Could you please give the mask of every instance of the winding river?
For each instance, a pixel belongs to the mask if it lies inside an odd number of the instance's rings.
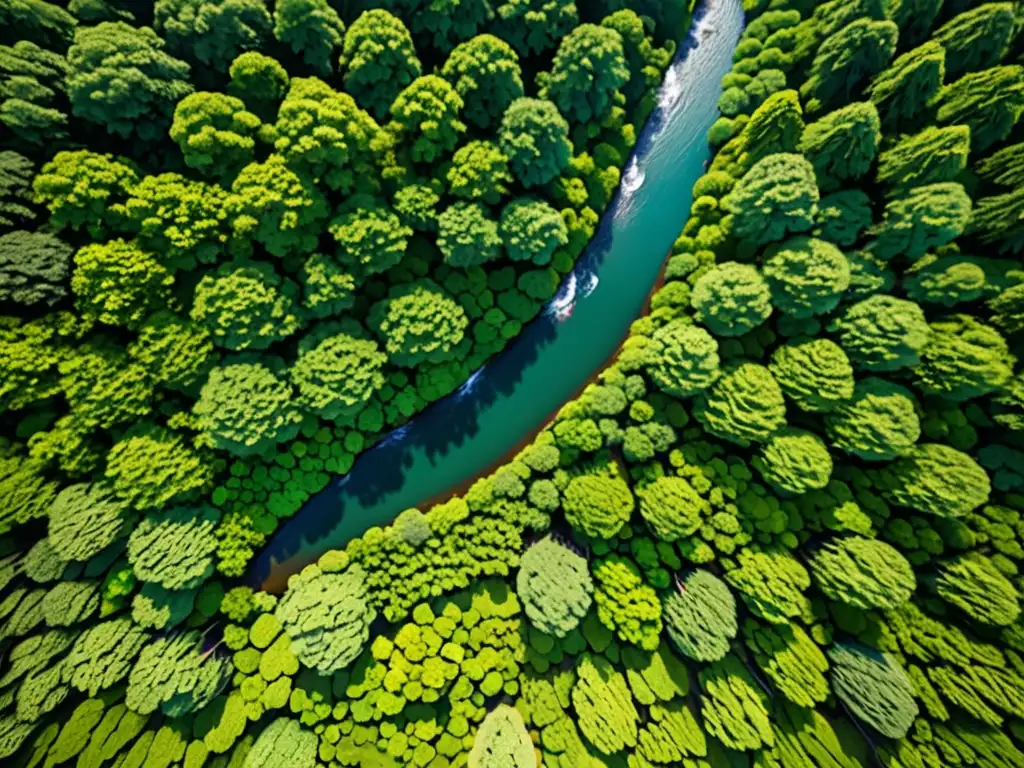
[[[460,389],[430,407],[360,456],[349,473],[333,481],[279,529],[249,570],[248,583],[272,591],[282,591],[289,576],[331,548],[339,548],[371,527],[386,525],[403,510],[439,497],[487,471],[543,426],[613,356],[643,306],[665,258],[688,215],[692,189],[710,155],[705,136],[718,113],[719,82],[731,67],[731,57],[743,26],[742,0],[705,0],[697,12],[687,39],[681,43],[659,92],[659,104],[646,125],[627,164],[618,193],[604,215],[596,235],[541,316],[531,322],[503,352],[472,375]]]

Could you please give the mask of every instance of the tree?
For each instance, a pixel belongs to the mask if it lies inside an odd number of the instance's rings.
[[[66,49],[74,34],[76,23],[75,17],[59,6],[40,0],[13,0],[0,9],[0,23],[12,33],[12,39],[26,39],[51,50],[62,50]]]
[[[476,733],[469,759],[469,768],[535,768],[537,760],[533,745],[521,714],[514,708],[504,704],[500,704],[487,714]]]
[[[227,203],[228,214],[232,217],[234,231],[239,238],[250,238],[262,244],[272,255],[282,258],[292,255],[308,254],[315,250],[322,224],[328,213],[328,206],[322,194],[309,180],[298,175],[288,168],[286,159],[277,153],[262,163],[251,163],[242,170],[232,184],[232,194]]]
[[[975,207],[970,226],[970,233],[977,235],[984,243],[997,244],[1000,253],[1024,253],[1024,186],[1018,186],[1011,192],[979,199]]]
[[[549,536],[527,549],[521,558],[516,583],[516,591],[531,625],[542,632],[557,638],[563,638],[575,629],[587,614],[592,602],[593,585],[586,560]]]
[[[568,226],[561,214],[546,202],[535,198],[525,197],[512,200],[502,210],[500,224],[500,233],[506,252],[512,261],[530,261],[539,266],[544,266],[550,263],[556,251],[569,243]]]
[[[878,111],[872,102],[854,102],[828,113],[818,120],[807,125],[800,141],[799,149],[814,166],[819,187],[823,191],[833,191],[840,188],[844,183],[858,179],[866,174],[874,161],[882,136]]]
[[[697,394],[714,384],[720,375],[718,344],[712,335],[702,328],[680,320],[674,320],[656,331],[651,338],[658,344],[657,353],[653,355],[647,369],[648,375],[661,390],[676,397],[689,397]]]
[[[508,159],[500,149],[491,141],[472,140],[455,152],[446,175],[449,191],[453,196],[470,201],[478,201],[491,205],[497,205],[508,192],[507,184],[514,180],[508,169]]]
[[[509,105],[502,118],[499,136],[500,147],[509,159],[510,166],[517,179],[527,188],[544,185],[555,179],[569,164],[573,147],[568,139],[569,129],[568,123],[552,102],[539,99],[517,98]]]
[[[367,324],[383,341],[390,361],[396,365],[414,367],[426,362],[439,363],[455,358],[462,352],[464,333],[469,323],[463,308],[430,279],[420,279],[390,289],[389,297],[371,306]]]
[[[829,649],[828,656],[832,666],[832,686],[835,693],[856,717],[884,736],[898,739],[906,735],[918,713],[918,706],[914,699],[914,689],[904,669],[889,655],[861,645],[849,644],[836,644]]]
[[[331,74],[333,52],[342,44],[345,29],[342,20],[326,0],[278,0],[274,10],[274,35],[277,40],[289,46],[294,54],[302,56],[305,63],[321,76]]]
[[[957,314],[932,323],[930,340],[921,352],[921,362],[914,370],[917,385],[926,395],[934,395],[958,402],[976,398],[999,390],[1011,379],[1016,359],[1010,351],[1006,341],[998,331],[969,315]]]
[[[165,38],[169,47],[176,55],[194,62],[201,62],[217,73],[224,73],[237,56],[246,51],[259,49],[270,36],[272,22],[264,0],[157,0],[154,9],[154,26]]]
[[[917,187],[886,204],[883,221],[871,228],[868,232],[876,237],[868,249],[875,255],[889,261],[898,255],[911,260],[921,257],[930,249],[950,243],[964,231],[971,218],[971,199],[961,184],[948,182]]]
[[[761,325],[772,314],[770,289],[755,266],[733,262],[725,262],[716,265],[704,273],[696,283],[691,294],[691,303],[699,320],[718,336],[740,336]]]
[[[106,128],[108,132],[125,139],[135,136],[143,141],[155,141],[166,134],[175,104],[194,90],[188,80],[190,66],[164,52],[164,42],[149,27],[137,28],[123,22],[104,22],[94,27],[78,27],[74,43],[68,51],[67,90],[73,113],[78,117]]]
[[[819,588],[826,597],[863,610],[893,608],[910,600],[916,586],[916,580],[912,567],[899,551],[884,542],[859,536],[832,539],[816,552],[810,562],[811,572]]]
[[[79,483],[65,487],[55,498],[48,512],[48,538],[52,546],[64,560],[82,562],[90,560],[116,541],[128,533],[132,520],[132,515],[126,504],[115,497],[107,484],[101,481],[96,483]]]
[[[0,152],[0,226],[2,230],[22,228],[30,225],[37,217],[32,205],[34,201],[32,190],[32,181],[35,174],[35,166],[29,159],[13,151],[5,150]]]
[[[226,263],[213,272],[205,274],[196,287],[190,316],[197,326],[209,333],[215,344],[234,351],[250,349],[261,350],[295,333],[302,325],[295,304],[298,292],[294,283],[283,278],[266,263]]]
[[[498,233],[498,223],[487,215],[487,209],[479,203],[456,202],[445,209],[438,218],[438,246],[445,258],[445,263],[452,267],[465,269],[495,260],[501,255],[502,240]]]
[[[711,511],[706,500],[683,477],[663,476],[637,489],[641,514],[659,540],[671,542],[689,537],[702,525],[703,517]]]
[[[137,242],[145,249],[159,254],[165,267],[173,271],[194,269],[200,264],[209,265],[218,262],[226,252],[245,253],[247,245],[233,238],[230,223],[227,219],[226,208],[229,194],[221,186],[187,179],[173,172],[156,175],[146,176],[131,190],[131,195],[123,207],[126,217],[137,229]]]
[[[58,152],[33,180],[33,190],[37,200],[49,208],[51,225],[58,230],[68,227],[75,229],[86,229],[95,237],[100,237],[109,229],[117,229],[125,218],[125,202],[140,179],[133,165],[117,160],[111,155],[101,155],[83,150]]]
[[[328,229],[339,245],[337,260],[358,275],[370,275],[383,272],[399,264],[406,250],[407,238],[413,234],[412,229],[402,224],[398,216],[382,201],[366,195],[355,195],[347,200],[339,210],[339,214],[331,220]]]
[[[69,266],[72,249],[53,235],[41,232],[14,231],[0,236],[0,301],[11,302],[26,307],[44,304],[51,307],[66,296],[65,282],[69,272]]]
[[[839,335],[839,342],[855,367],[877,372],[892,371],[917,365],[921,351],[928,342],[931,332],[920,306],[913,302],[891,296],[879,294],[852,305],[833,324]]]
[[[677,581],[677,588],[664,602],[663,617],[669,637],[675,646],[684,656],[699,662],[712,662],[721,659],[728,653],[731,640],[736,636],[738,628],[735,601],[727,585],[712,573],[698,568]]]
[[[716,738],[729,750],[755,750],[774,744],[774,737],[769,718],[769,699],[737,657],[729,654],[701,670],[699,679],[703,695],[701,699],[701,713],[705,732]]]
[[[988,286],[984,260],[973,257],[956,254],[940,257],[934,254],[926,254],[904,272],[903,287],[910,299],[923,303],[928,303],[951,307],[961,303],[973,301],[984,295]]]
[[[890,66],[875,77],[866,91],[878,110],[885,133],[894,133],[914,127],[929,103],[939,92],[942,86],[945,72],[945,48],[934,41],[929,41],[898,57]]]
[[[765,671],[776,690],[784,696],[784,700],[779,700],[773,713],[777,719],[773,721],[777,749],[782,735],[778,726],[780,710],[789,710],[787,700],[797,705],[801,712],[813,712],[813,708],[827,699],[830,694],[828,682],[824,674],[828,668],[827,658],[817,644],[799,625],[792,624],[760,625],[749,619],[744,626],[744,636],[758,666]],[[814,746],[815,742],[807,738],[808,746]],[[838,740],[833,737],[834,746],[839,747]],[[848,768],[855,768],[856,764],[851,761]],[[829,761],[830,765],[837,766],[841,763]],[[836,755],[842,754],[842,749],[836,749]]]
[[[335,91],[318,78],[294,78],[279,111],[275,128],[275,148],[285,159],[288,165],[299,174],[324,183],[332,189],[347,193],[354,189],[373,190],[378,174],[376,163],[377,146],[381,136],[380,128],[370,115],[360,109],[351,96]]]
[[[967,167],[967,159],[970,149],[970,129],[962,124],[941,128],[931,126],[916,134],[903,138],[880,155],[876,178],[878,182],[888,187],[887,194],[895,194],[920,186],[953,181]]]
[[[1014,624],[1021,612],[1019,595],[1012,582],[999,570],[991,559],[974,552],[959,556],[943,565],[936,581],[938,594],[943,600],[961,610],[973,621],[988,625],[1005,627]]]
[[[259,734],[245,758],[244,768],[273,768],[286,765],[296,768],[315,768],[317,764],[317,751],[318,739],[315,733],[302,728],[297,720],[287,717],[279,717],[274,720]]]
[[[957,15],[934,32],[932,38],[946,49],[946,80],[952,81],[970,72],[997,66],[1014,34],[1015,24],[1014,10],[1011,3],[999,2],[980,5]]]
[[[213,344],[208,333],[191,322],[168,310],[164,310],[150,315],[139,329],[137,338],[128,348],[129,355],[144,368],[156,383],[176,390],[187,390],[197,383],[212,361]]]
[[[345,419],[353,416],[361,410],[377,390],[384,386],[386,380],[381,371],[387,358],[372,339],[358,338],[344,332],[321,339],[311,336],[301,342],[299,354],[291,370],[291,379],[297,390],[297,400],[302,407],[326,419]]]
[[[134,622],[143,628],[159,631],[169,631],[181,625],[193,613],[196,589],[168,590],[155,583],[145,582],[131,600],[131,617]]]
[[[625,57],[630,74],[628,83],[623,87],[628,103],[633,104],[640,100],[645,94],[648,88],[657,86],[660,78],[660,72],[670,64],[671,54],[667,48],[655,48],[639,13],[647,12],[625,8],[611,13],[601,20],[601,25],[617,31],[622,38]],[[762,84],[772,75],[759,73],[755,80]],[[764,93],[757,105],[770,94]],[[782,81],[784,88],[785,78],[783,74]]]
[[[613,538],[628,521],[634,508],[635,501],[628,485],[621,477],[584,474],[573,478],[565,489],[562,504],[567,520],[573,528],[589,536],[597,538]]]
[[[179,507],[149,512],[132,531],[127,546],[128,557],[136,577],[142,581],[155,583],[168,590],[190,590],[201,586],[214,571],[214,555],[218,543],[214,533],[221,516],[217,510],[208,506]]]
[[[471,38],[455,47],[445,62],[441,71],[442,76],[447,79],[464,102],[463,117],[478,128],[488,128],[496,125],[511,103],[525,94],[518,57],[513,49],[503,40],[490,34],[483,34]]]
[[[139,422],[126,431],[114,444],[107,456],[105,476],[115,494],[139,511],[160,508],[172,502],[186,502],[208,488],[212,480],[213,469],[204,456],[190,448],[180,435],[168,429],[144,422]]]
[[[877,377],[869,377],[857,382],[852,399],[832,410],[825,418],[826,430],[832,444],[843,451],[868,461],[888,461],[911,451],[921,434],[916,402],[910,391],[901,386]]]
[[[71,281],[76,307],[83,316],[111,325],[120,325],[136,329],[148,314],[167,305],[174,279],[166,269],[156,260],[155,255],[141,250],[136,243],[117,239],[108,242],[87,245],[79,250],[74,257],[75,268]]]
[[[787,235],[805,232],[812,227],[819,197],[814,168],[808,160],[799,154],[781,153],[767,156],[756,163],[743,176],[732,191],[721,202],[722,208],[733,215],[733,234],[757,246],[784,239]]]
[[[227,86],[228,94],[243,101],[248,109],[265,121],[272,120],[277,112],[277,108],[287,91],[289,84],[289,77],[283,66],[275,59],[257,52],[249,51],[240,55],[232,62],[229,70],[230,80]]]
[[[553,47],[578,25],[577,6],[570,0],[504,0],[495,7],[496,24],[498,33],[502,39],[506,40],[523,56],[540,53]]]
[[[725,581],[739,592],[743,600],[754,615],[773,624],[785,624],[791,619],[808,616],[811,611],[810,600],[803,594],[811,585],[810,576],[802,564],[786,551],[777,549],[762,550],[741,549],[736,560],[736,567],[726,572]]]
[[[928,37],[934,23],[943,5],[942,0],[894,0],[886,4],[885,15],[899,27],[899,41],[902,47],[919,45]]]
[[[67,137],[67,116],[58,110],[38,104],[22,98],[12,97],[0,102],[0,122],[25,143],[32,145],[47,145],[63,143]],[[20,86],[35,87],[32,83],[24,78],[17,79],[13,78],[14,84],[9,87]]]
[[[355,277],[341,266],[335,258],[319,253],[315,253],[307,259],[303,265],[300,279],[303,289],[303,308],[314,317],[322,318],[340,314],[354,305],[356,282]]]
[[[939,124],[955,124],[969,126],[971,133],[971,150],[979,154],[1009,136],[1024,107],[1024,65],[1006,65],[968,74],[944,87],[938,96],[936,119]]]
[[[742,363],[726,369],[716,383],[698,397],[693,413],[707,432],[717,437],[745,447],[752,442],[763,442],[786,423],[785,403],[781,389],[767,368],[756,363]]]
[[[447,81],[436,75],[426,75],[415,80],[397,95],[391,107],[392,121],[388,127],[398,140],[409,147],[414,162],[431,163],[454,149],[466,127],[458,118],[463,106],[462,99]]]
[[[400,19],[382,9],[374,9],[363,12],[350,26],[345,35],[340,63],[345,72],[344,76],[345,90],[378,119],[385,116],[398,94],[422,74],[422,69],[409,32]]]
[[[228,660],[216,654],[208,654],[203,651],[201,635],[195,630],[174,636],[156,638],[142,649],[131,671],[124,700],[125,706],[141,715],[148,715],[158,709],[171,718],[183,716],[201,709],[214,699],[228,681],[231,666]]]
[[[781,491],[797,495],[823,488],[829,483],[833,467],[832,458],[824,442],[813,433],[791,428],[785,428],[778,431],[765,442],[759,455],[751,462],[766,482]]]
[[[212,177],[230,181],[242,167],[253,161],[257,134],[261,126],[260,118],[246,110],[242,99],[218,93],[198,92],[187,96],[177,104],[170,130],[171,139],[179,145],[187,165]]]
[[[290,578],[288,589],[278,603],[274,614],[291,640],[293,651],[303,665],[323,675],[329,675],[351,664],[361,652],[369,636],[369,628],[376,615],[375,610],[369,605],[365,572],[357,565],[351,565],[342,573],[323,572],[316,566],[308,566],[299,574]]]
[[[850,282],[850,266],[844,254],[835,246],[825,240],[799,235],[780,244],[773,244],[764,252],[763,273],[771,292],[772,302],[778,310],[794,318],[801,319],[827,313],[835,308]]]
[[[416,9],[411,18],[412,33],[424,44],[432,47],[443,53],[449,51],[460,41],[472,38],[493,19],[494,14],[489,0],[437,0]]]
[[[987,502],[991,491],[991,483],[985,470],[970,456],[949,446],[932,443],[918,445],[892,464],[885,470],[886,484],[882,491],[890,502],[922,512],[946,518],[961,517]]]
[[[1024,283],[1019,283],[1003,290],[987,302],[987,306],[991,313],[991,322],[1010,336],[1024,331]]]
[[[554,58],[549,76],[544,79],[540,94],[542,98],[550,99],[568,119],[582,124],[595,123],[603,119],[612,107],[614,95],[630,79],[630,72],[626,62],[621,35],[612,28],[590,24],[581,24],[562,39]]]
[[[121,682],[128,676],[139,652],[148,640],[148,633],[133,623],[130,618],[123,617],[94,624],[79,635],[60,668],[61,679],[77,690],[92,696]]]
[[[895,52],[898,30],[895,24],[890,21],[878,21],[867,18],[860,18],[846,25],[824,40],[818,50],[811,65],[807,78],[800,89],[809,113],[831,108],[838,104],[848,103],[870,79],[884,70]]]
[[[802,410],[814,413],[828,413],[853,397],[854,389],[854,372],[847,355],[839,345],[827,338],[799,339],[780,345],[772,354],[769,369],[785,396]]]
[[[292,399],[292,387],[265,364],[239,362],[213,368],[193,408],[196,426],[206,444],[216,449],[228,451],[237,456],[257,455],[281,442],[291,440],[297,435],[302,418]]]
[[[870,198],[862,190],[854,189],[837,192],[821,198],[818,208],[815,233],[821,238],[842,247],[850,246],[857,242],[861,233],[872,224],[872,211]]]

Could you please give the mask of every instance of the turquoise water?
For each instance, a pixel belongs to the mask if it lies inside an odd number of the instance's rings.
[[[705,135],[718,115],[719,82],[731,65],[731,57],[744,23],[741,0],[705,0],[659,91],[659,105],[645,127],[624,172],[619,191],[603,217],[597,234],[542,316],[531,323],[501,354],[481,368],[457,391],[432,406],[359,457],[351,471],[317,495],[280,528],[250,569],[248,582],[275,591],[284,588],[286,576],[374,526],[384,526],[406,508],[422,505],[482,474],[548,421],[614,354],[641,310],[669,250],[688,216],[692,187],[710,156]]]

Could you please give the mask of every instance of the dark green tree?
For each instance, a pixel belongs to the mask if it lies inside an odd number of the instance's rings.
[[[868,461],[887,461],[908,453],[913,448],[921,434],[920,420],[917,414],[917,403],[910,391],[904,387],[877,377],[867,377],[856,384],[852,398],[831,411],[825,419],[827,433],[833,445],[846,452]]]
[[[463,106],[462,99],[447,81],[436,75],[428,75],[416,79],[396,96],[391,108],[392,120],[388,127],[400,143],[408,147],[415,162],[432,163],[455,148],[467,126],[458,118]]]
[[[270,14],[263,0],[157,0],[154,7],[154,27],[164,36],[171,51],[180,58],[204,64],[217,73],[226,72],[231,62],[242,52],[259,49],[270,36],[272,23]]]
[[[998,65],[1003,54],[1014,33],[1016,22],[1013,5],[1008,2],[991,2],[977,6],[954,17],[934,32],[932,38],[946,49],[946,81],[951,82],[970,72],[982,70]]]
[[[836,307],[850,283],[850,266],[844,254],[835,246],[825,240],[803,236],[798,236],[767,248],[763,256],[763,273],[771,293],[771,301],[779,311],[793,318],[802,319],[827,313]]]
[[[526,98],[518,98],[511,102],[502,119],[499,135],[500,146],[509,159],[510,167],[517,178],[526,188],[544,185],[556,178],[569,164],[572,152],[572,146],[568,137],[570,127],[555,105],[549,101]]]
[[[737,237],[758,246],[783,239],[789,234],[800,234],[812,228],[819,198],[814,168],[801,154],[781,153],[767,156],[752,166],[739,181],[733,190],[721,202],[722,207],[733,216],[733,232]]]
[[[873,102],[854,102],[828,113],[818,120],[807,125],[800,141],[799,149],[814,166],[819,188],[823,191],[832,191],[865,175],[874,161],[882,136],[878,112]]]
[[[501,38],[508,41],[522,56],[540,53],[553,47],[578,25],[577,5],[571,0],[504,0],[495,4],[495,26]]]
[[[123,22],[104,22],[94,27],[77,28],[74,43],[68,51],[67,93],[75,116],[103,127],[109,132],[125,139],[136,137],[144,141],[155,141],[166,134],[175,105],[194,90],[188,79],[190,70],[187,64],[164,51],[164,41],[147,27],[135,28]]]
[[[567,119],[583,124],[600,121],[607,115],[612,106],[614,94],[629,80],[630,72],[625,59],[621,36],[615,29],[591,24],[581,24],[562,39],[553,61],[550,75],[543,79],[541,98],[551,99]]]
[[[1024,108],[1024,65],[1006,65],[968,74],[944,87],[938,96],[937,123],[942,124],[967,125],[971,131],[971,150],[980,153],[1008,137]]]
[[[867,89],[868,94],[877,107],[885,131],[906,131],[918,127],[928,105],[941,89],[945,71],[945,49],[935,41],[930,41],[898,57],[890,66],[875,77]]]
[[[866,18],[861,18],[846,25],[824,40],[815,56],[806,80],[800,90],[810,113],[836,107],[851,100],[871,78],[883,71],[889,63],[895,51],[898,34],[897,26],[890,21],[878,21]]]
[[[69,271],[72,249],[53,235],[42,232],[15,231],[0,236],[0,301],[11,302],[26,307],[55,304],[67,295],[66,281]]]
[[[421,279],[392,288],[388,298],[371,307],[368,324],[382,340],[390,360],[396,365],[414,367],[425,362],[440,363],[454,358],[464,350],[463,340],[468,321],[465,310],[430,279]]]
[[[277,0],[274,11],[274,35],[277,40],[289,46],[294,54],[302,56],[305,63],[321,76],[331,74],[333,53],[343,43],[344,25],[337,13],[326,0]]]
[[[409,32],[401,20],[381,8],[363,12],[350,26],[345,35],[340,63],[344,71],[345,89],[366,109],[379,120],[386,115],[398,94],[420,76],[422,69]]]
[[[196,426],[204,443],[208,446],[240,456],[257,455],[281,442],[291,440],[297,435],[302,418],[294,402],[292,387],[267,364],[239,362],[213,368],[193,408]]]
[[[489,34],[482,34],[456,46],[445,62],[441,73],[451,84],[464,102],[463,114],[466,120],[480,128],[488,128],[497,124],[511,103],[524,95],[524,89],[518,55],[504,40]]]

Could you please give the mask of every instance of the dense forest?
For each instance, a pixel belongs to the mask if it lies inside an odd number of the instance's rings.
[[[945,0],[745,0],[747,20],[708,140],[715,151],[655,294],[614,361],[517,457],[461,495],[426,510],[410,509],[295,574],[281,596],[239,585],[241,574],[278,525],[384,435],[459,386],[540,310],[593,235],[687,23],[688,8],[652,0],[156,0],[6,1],[0,9],[6,44],[0,53],[0,693],[0,761],[11,766],[481,768],[1022,768],[1024,757],[1024,175],[1024,10],[1010,3]]]

